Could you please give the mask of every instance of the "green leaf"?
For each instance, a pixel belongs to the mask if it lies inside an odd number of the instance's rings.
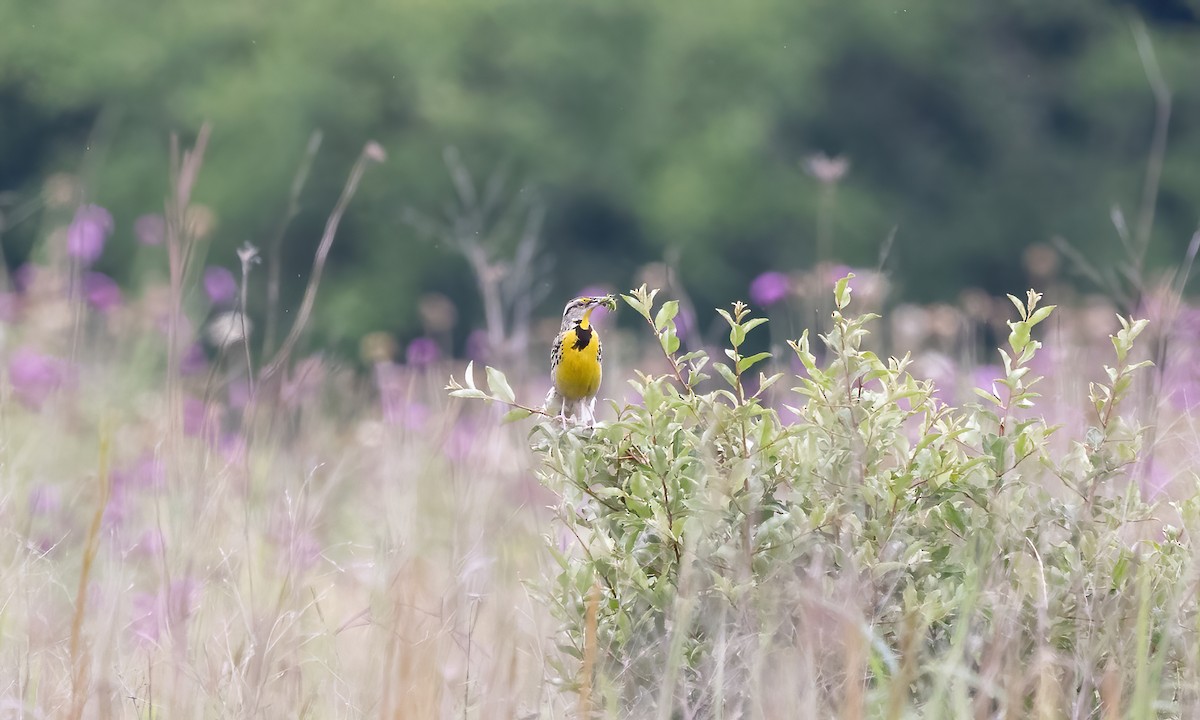
[[[714,366],[730,386],[734,388],[738,387],[738,380],[733,370],[731,370],[729,366],[724,363],[714,363]]]
[[[576,647],[561,642],[558,646],[559,651],[572,657],[578,660],[583,660],[583,653]]]
[[[811,373],[816,369],[816,357],[809,351],[808,332],[806,329],[798,341],[793,341],[789,340],[788,343],[802,363],[806,370]]]
[[[649,320],[649,312],[645,304],[637,298],[629,295],[620,295],[625,302],[647,320]]]
[[[1128,576],[1131,567],[1130,558],[1127,553],[1122,552],[1112,571],[1112,582],[1111,589],[1115,590],[1119,590]]]
[[[1127,355],[1129,348],[1128,344],[1124,340],[1120,333],[1116,335],[1110,335],[1110,339],[1113,345],[1118,362],[1123,363]]]
[[[768,319],[764,317],[750,319],[743,323],[743,328],[747,333],[768,321]]]
[[[835,285],[835,305],[840,310],[845,309],[850,303],[852,291],[849,285],[850,280],[855,277],[855,273],[848,273],[846,276],[838,280]]]
[[[662,347],[667,354],[672,355],[677,352],[680,346],[680,340],[672,328],[667,328],[660,336],[660,343]]]
[[[737,324],[732,316],[725,310],[720,308],[716,308],[716,311],[726,320],[728,324],[732,327],[736,326]]]
[[[1029,343],[1030,337],[1030,330],[1028,324],[1024,322],[1010,322],[1009,324],[1011,331],[1008,339],[1008,343],[1015,353],[1023,353]]]
[[[761,352],[748,357],[744,357],[737,361],[737,370],[739,374],[745,373],[746,370],[761,361],[771,357],[771,352]]]
[[[449,393],[452,397],[472,399],[489,399],[487,395],[482,391],[474,388],[463,388],[461,389],[454,390]]]
[[[995,460],[995,466],[998,470],[1003,467],[1006,451],[1009,445],[1009,441],[1008,437],[989,434],[984,443],[984,450]]]
[[[760,374],[760,380],[758,393],[762,393],[779,380],[785,377],[785,373],[780,372],[768,377],[761,373]]]
[[[534,413],[524,408],[514,408],[505,414],[502,418],[502,423],[509,423],[521,420],[529,417]]]
[[[515,395],[503,373],[495,368],[487,365],[486,369],[488,386],[492,393],[499,399],[508,403],[515,403]]]
[[[1027,310],[1024,304],[1018,298],[1011,294],[1007,294],[1008,299],[1013,303],[1023,320],[1027,317]]]
[[[952,502],[947,502],[942,507],[943,511],[943,515],[949,524],[961,534],[966,534],[966,523],[958,507]]]
[[[473,376],[473,361],[469,361],[464,372],[464,380],[466,383],[467,388],[475,389],[476,387]]]
[[[1028,321],[1030,326],[1034,326],[1046,319],[1054,311],[1057,306],[1055,305],[1050,305],[1041,308],[1035,311]]]
[[[678,301],[672,300],[664,302],[657,313],[654,320],[654,325],[655,329],[661,332],[667,325],[672,320],[676,317],[679,307]]]

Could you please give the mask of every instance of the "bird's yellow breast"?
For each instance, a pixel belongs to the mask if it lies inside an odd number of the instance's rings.
[[[601,380],[602,371],[599,359],[600,339],[594,329],[588,332],[577,334],[576,329],[572,327],[563,334],[561,346],[561,358],[556,369],[554,380],[555,387],[560,396],[572,401],[593,397],[598,390]],[[581,338],[586,343],[580,344]]]

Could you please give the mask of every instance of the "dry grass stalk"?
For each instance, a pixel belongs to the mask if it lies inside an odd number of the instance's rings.
[[[911,611],[905,615],[902,628],[900,665],[898,671],[893,678],[889,689],[888,708],[886,717],[890,720],[901,720],[909,703],[911,685],[918,675],[921,644],[924,639],[924,628],[918,613]]]
[[[385,663],[380,717],[393,720],[404,720],[408,718],[429,718],[443,716],[444,678],[443,671],[446,658],[447,632],[442,620],[439,601],[426,568],[416,564],[398,574],[392,585],[394,593],[393,610],[388,629],[387,658]]]
[[[1123,684],[1120,671],[1116,664],[1110,660],[1103,673],[1099,687],[1100,704],[1101,716],[1103,720],[1119,720],[1121,713],[1123,690]]]
[[[1033,717],[1039,720],[1057,720],[1062,717],[1061,706],[1061,690],[1054,663],[1054,657],[1052,651],[1047,648],[1041,648],[1033,665],[1034,682]]]
[[[88,666],[90,654],[84,645],[82,624],[86,615],[87,593],[94,563],[99,547],[100,532],[110,493],[109,455],[111,439],[105,431],[100,440],[98,467],[98,494],[96,507],[85,542],[72,622],[69,650],[72,672],[70,719],[76,720],[81,717],[87,700],[89,679]]]
[[[840,716],[842,720],[861,720],[865,715],[865,708],[866,644],[864,634],[856,618],[848,617],[843,622],[844,642],[845,646],[843,667],[844,685]]]
[[[580,673],[580,689],[579,718],[590,718],[592,711],[592,686],[595,660],[597,649],[597,634],[598,608],[600,600],[600,586],[598,582],[593,584],[587,598],[585,628],[585,642],[584,651]]]

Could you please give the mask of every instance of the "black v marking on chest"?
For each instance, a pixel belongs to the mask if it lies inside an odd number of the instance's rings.
[[[592,339],[594,331],[590,326],[586,328],[578,326],[575,329],[575,335],[576,339],[572,349],[579,350],[583,350],[589,345]]]

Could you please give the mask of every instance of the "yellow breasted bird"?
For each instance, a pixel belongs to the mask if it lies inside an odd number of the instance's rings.
[[[546,410],[552,412],[556,410],[563,416],[577,416],[588,422],[594,421],[595,398],[602,379],[602,348],[599,334],[590,321],[592,312],[598,307],[605,307],[612,311],[616,309],[615,299],[610,295],[601,297],[579,297],[572,300],[565,306],[559,333],[554,342],[551,357],[551,374],[552,386],[546,398]]]

